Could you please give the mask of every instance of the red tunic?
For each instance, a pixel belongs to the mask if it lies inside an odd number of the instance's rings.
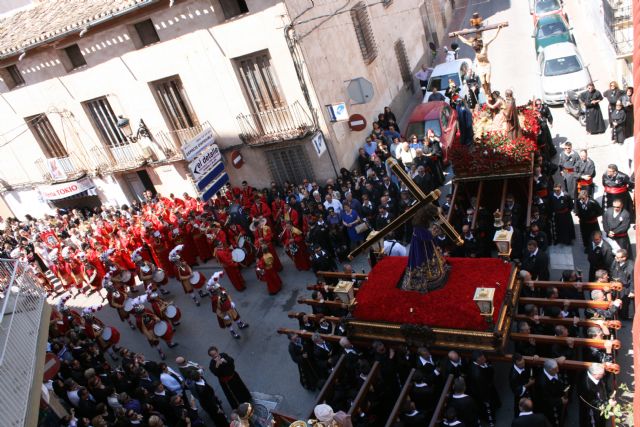
[[[244,279],[240,271],[239,264],[233,261],[231,254],[231,251],[227,248],[217,248],[215,252],[215,256],[218,261],[223,267],[225,273],[235,288],[239,291],[244,291],[246,288]]]
[[[67,263],[63,261],[58,261],[57,263],[51,266],[51,270],[61,281],[64,289],[67,290],[74,286],[77,286],[75,278],[71,270],[71,266]]]
[[[86,282],[96,291],[101,289],[104,275],[94,264],[87,260],[83,264],[83,270]]]
[[[310,256],[302,234],[299,230],[295,229],[291,230],[285,230],[283,235],[282,242],[286,249],[286,252],[293,261],[297,269],[305,272],[311,268]],[[293,255],[291,251],[292,243],[298,250]]]
[[[268,248],[274,259],[274,266],[277,272],[282,271],[283,268],[274,246],[273,245],[273,235],[271,229],[267,225],[262,227],[257,227],[254,232],[254,243],[257,249],[260,250],[262,244],[266,244]]]
[[[230,298],[227,298],[224,302],[220,302],[219,293],[211,293],[211,302],[212,310],[216,315],[217,320],[219,324],[220,328],[225,328],[232,325],[232,322],[240,319],[240,315],[234,307]],[[222,287],[220,288],[222,292],[226,294],[226,290]]]
[[[169,261],[168,257],[170,250],[166,246],[164,241],[160,238],[153,238],[149,244],[155,263],[158,267],[162,268],[169,277],[174,278],[175,276],[175,270],[173,264]]]
[[[205,262],[212,258],[212,251],[210,247],[205,234],[199,227],[197,228],[194,227],[193,230],[192,235],[196,250],[197,250],[198,256],[203,262]]]
[[[184,261],[191,266],[197,264],[196,256],[192,239],[187,238],[185,233],[182,231],[177,235],[173,235],[173,239],[172,244],[173,247],[180,245],[184,245],[183,249],[180,254]],[[188,241],[191,240],[191,243]]]
[[[267,283],[268,291],[270,295],[275,295],[281,290],[282,286],[282,282],[275,268],[274,258],[271,254],[267,253],[257,260],[257,268],[261,269],[264,271],[262,275],[258,275],[259,279]]]

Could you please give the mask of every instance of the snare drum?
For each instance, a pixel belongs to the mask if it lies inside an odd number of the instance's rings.
[[[152,276],[152,280],[156,283],[162,283],[165,281],[166,277],[165,271],[161,269],[157,269],[153,274]]]
[[[162,338],[166,334],[169,332],[169,323],[165,321],[160,321],[156,322],[153,328],[153,331],[156,336]]]
[[[172,305],[168,305],[164,311],[165,316],[170,319],[175,321],[176,319],[177,321],[176,316],[179,316],[179,312],[178,308],[174,305],[170,304]]]
[[[204,275],[197,271],[194,271],[191,276],[190,280],[189,280],[191,284],[195,289],[199,289],[203,287],[205,283],[206,279]]]
[[[120,334],[118,330],[114,328],[110,327],[105,327],[104,331],[103,331],[101,336],[103,340],[104,341],[110,345],[115,345],[119,342],[120,338]]]
[[[237,248],[232,250],[232,260],[235,262],[240,263],[244,261],[246,257],[246,253],[243,249],[239,248]]]

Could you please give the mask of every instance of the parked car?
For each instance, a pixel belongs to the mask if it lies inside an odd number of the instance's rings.
[[[536,0],[534,6],[533,11],[534,27],[537,23],[537,22],[541,17],[556,14],[564,16],[567,21],[566,16],[563,10],[563,4],[562,0]]]
[[[466,84],[464,84],[466,74],[472,66],[471,60],[467,58],[463,58],[443,63],[436,66],[431,74],[428,84],[428,89],[422,102],[427,102],[432,90],[435,85],[440,93],[444,94],[449,85],[449,80],[453,80],[460,89],[459,95],[465,100],[468,94],[468,88]],[[450,101],[447,97],[446,102]]]
[[[420,140],[424,140],[428,129],[432,129],[435,135],[439,137],[443,153],[443,162],[448,165],[448,152],[451,146],[455,143],[459,143],[460,136],[458,130],[457,112],[447,102],[439,101],[433,101],[417,105],[412,112],[405,130],[404,136],[408,139],[410,135],[416,135]]]
[[[574,44],[567,42],[563,42],[550,45],[542,49],[538,57],[538,62],[542,97],[545,102],[550,105],[562,104],[565,99],[565,93],[570,90],[581,91],[585,89],[587,85],[591,80],[590,74]]]
[[[537,21],[537,22],[533,36],[535,40],[535,49],[538,54],[543,48],[552,44],[565,42],[576,43],[571,33],[571,29],[565,19],[563,15],[553,14],[551,15],[544,16]]]

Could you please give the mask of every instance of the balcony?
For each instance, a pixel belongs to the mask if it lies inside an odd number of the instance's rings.
[[[244,143],[253,146],[263,145],[292,140],[300,139],[311,134],[315,129],[313,121],[305,109],[304,110],[297,100],[295,103],[287,106],[251,114],[239,114],[236,118],[241,131],[239,136]]]
[[[169,131],[164,131],[158,132],[155,136],[155,143],[162,152],[166,160],[172,161],[185,159],[181,149],[184,144],[190,141],[206,129],[210,128],[210,125],[207,121],[202,124],[188,128]]]
[[[633,52],[633,32],[632,9],[631,0],[602,0],[604,17],[604,24],[605,32],[616,53],[620,57],[630,57]]]
[[[49,311],[46,303],[46,293],[33,277],[28,264],[14,260],[0,260],[0,398],[3,402],[0,406],[0,417],[4,426],[36,425],[42,383],[45,351],[48,332]]]
[[[85,161],[80,159],[75,153],[64,157],[48,158],[39,158],[35,163],[44,181],[48,182],[63,181],[79,177],[87,173],[88,169]]]

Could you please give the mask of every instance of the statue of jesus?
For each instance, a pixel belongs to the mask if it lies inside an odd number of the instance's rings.
[[[488,55],[488,47],[498,36],[502,27],[498,27],[498,30],[494,36],[489,40],[485,44],[481,35],[474,38],[467,38],[458,34],[457,37],[465,44],[473,48],[476,54],[475,62],[476,70],[486,96],[491,93],[491,66]]]

